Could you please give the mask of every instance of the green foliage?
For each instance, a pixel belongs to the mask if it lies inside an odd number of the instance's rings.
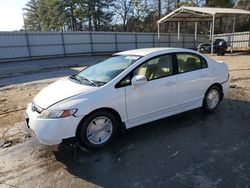
[[[24,9],[25,13],[25,21],[26,29],[29,30],[54,31],[67,30],[77,31],[86,29],[91,30],[108,30],[112,21],[113,13],[110,9],[114,4],[114,0],[30,0],[26,5]]]
[[[36,30],[41,30],[40,20],[39,17],[38,12],[39,4],[40,0],[31,0],[25,5],[27,6],[23,9],[25,12],[24,17],[25,21],[24,26],[25,24],[25,29],[33,31]]]
[[[207,0],[206,2],[206,6],[211,7],[218,7],[225,8],[229,8],[233,7],[234,3],[233,4],[233,0]]]
[[[60,0],[40,0],[40,2],[38,10],[39,20],[40,18],[41,30],[44,31],[57,31],[62,30],[64,23],[64,19],[65,15],[64,14],[62,5]]]
[[[194,7],[195,5],[195,3],[191,1],[187,2],[182,2],[178,3],[177,7],[186,6],[190,7]]]
[[[24,9],[25,29],[32,31],[81,31],[86,30],[93,31],[131,31],[136,32],[140,31],[151,32],[156,32],[156,22],[161,14],[163,16],[181,6],[218,7],[232,7],[235,5],[236,8],[250,9],[250,0],[29,0]],[[219,32],[230,30],[230,26],[231,20],[220,19],[215,30]],[[246,29],[249,27],[250,17],[246,16],[239,20],[236,25],[242,25],[242,28]],[[176,24],[168,23],[162,29],[163,32],[175,32],[176,28]],[[187,23],[183,23],[182,25],[184,32],[193,32],[193,25],[191,30]],[[207,28],[208,23],[200,24],[200,28]]]

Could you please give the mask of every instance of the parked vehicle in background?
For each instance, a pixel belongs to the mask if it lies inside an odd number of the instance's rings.
[[[99,148],[109,143],[116,134],[124,125],[126,129],[196,108],[201,107],[207,112],[214,111],[218,106],[223,97],[227,93],[229,86],[229,79],[228,68],[226,64],[222,62],[217,62],[195,51],[181,48],[146,48],[120,52],[101,62],[91,66],[71,76],[61,79],[45,88],[36,95],[32,103],[28,105],[26,112],[26,120],[27,124],[35,133],[40,142],[46,144],[59,144],[63,139],[76,136],[83,146],[91,148]]]
[[[223,39],[216,39],[213,45],[213,52],[216,53],[218,54],[216,55],[224,55],[226,50],[228,46],[226,41]],[[211,51],[211,44],[209,43],[203,43],[198,46],[198,51],[202,53],[210,53]]]

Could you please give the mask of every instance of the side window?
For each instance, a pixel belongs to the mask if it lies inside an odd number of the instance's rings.
[[[199,69],[205,68],[207,67],[207,63],[206,63],[205,59],[202,58],[197,55],[188,53],[179,53],[177,54],[176,54],[178,65],[178,72],[181,73],[192,71]]]
[[[152,80],[168,76],[172,75],[173,73],[172,55],[162,55],[164,56],[157,57],[145,62],[140,66],[134,70],[133,75],[144,75],[147,79],[148,80]]]
[[[127,75],[123,80],[122,79],[118,85],[118,87],[126,86],[131,84],[131,74]]]

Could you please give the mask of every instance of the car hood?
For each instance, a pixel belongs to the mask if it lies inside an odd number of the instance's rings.
[[[51,84],[43,89],[36,95],[34,99],[34,103],[38,106],[44,109],[45,109],[58,102],[76,95],[81,94],[88,93],[94,90],[98,89],[98,87],[89,86],[80,84],[70,80],[69,78],[63,78]]]

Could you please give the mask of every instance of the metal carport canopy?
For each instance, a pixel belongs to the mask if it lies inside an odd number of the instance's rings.
[[[201,7],[186,7],[184,6],[177,9],[164,17],[157,21],[158,27],[158,38],[160,38],[160,24],[166,22],[178,22],[178,37],[179,39],[180,27],[180,22],[195,22],[195,38],[196,40],[197,32],[197,22],[206,21],[211,21],[212,23],[212,32],[211,30],[212,36],[212,42],[211,55],[213,51],[214,31],[214,27],[215,19],[223,16],[227,14],[234,15],[233,32],[234,34],[235,22],[235,15],[240,14],[249,14],[250,16],[250,11],[243,10],[239,9],[227,8],[221,8]]]

